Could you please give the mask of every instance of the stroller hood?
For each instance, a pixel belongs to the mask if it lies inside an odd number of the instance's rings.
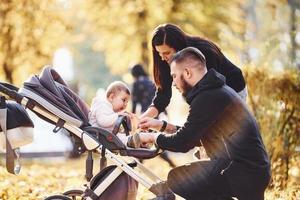
[[[75,125],[79,127],[88,125],[88,117],[89,109],[87,105],[71,90],[63,80],[59,74],[50,66],[45,66],[39,76],[35,75],[29,78],[29,80],[24,82],[24,86],[19,92],[28,97],[33,99],[50,111],[64,120],[70,122]]]

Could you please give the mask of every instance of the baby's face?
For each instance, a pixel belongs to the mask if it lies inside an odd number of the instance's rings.
[[[115,94],[112,99],[111,104],[112,102],[114,112],[119,112],[126,109],[128,103],[130,98],[130,95],[125,92],[126,91],[122,91],[120,92]]]

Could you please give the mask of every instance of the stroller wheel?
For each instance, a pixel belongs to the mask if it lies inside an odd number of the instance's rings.
[[[72,200],[72,199],[64,195],[52,195],[54,196],[50,196],[44,199],[45,200]]]

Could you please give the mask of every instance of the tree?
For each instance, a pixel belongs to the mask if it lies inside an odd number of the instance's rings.
[[[296,9],[296,3],[293,4],[288,2],[283,0],[265,1],[259,1],[251,0],[244,6],[247,20],[245,37],[244,41],[245,47],[244,51],[246,59],[245,64],[251,64],[256,66],[269,65],[265,67],[273,68],[275,70],[283,70],[288,67],[295,67],[297,60],[296,49],[297,47],[295,38],[300,29],[296,22],[300,20],[300,17],[294,14],[294,9]],[[290,2],[294,2],[293,0],[289,1]]]
[[[288,1],[289,5],[291,14],[290,15],[290,30],[291,48],[291,54],[290,52],[291,63],[296,64],[296,62],[299,62],[299,70],[300,68],[300,60],[296,60],[296,51],[299,47],[300,45],[297,46],[296,41],[297,28],[297,24],[296,9],[300,10],[300,2],[295,0],[290,0]]]
[[[0,77],[9,82],[19,84],[27,78],[28,74],[37,72],[43,65],[50,63],[53,52],[57,47],[63,43],[64,35],[70,30],[70,26],[64,20],[63,15],[64,9],[54,0],[45,1],[35,0],[20,1],[15,0],[11,1],[1,1],[0,6],[0,58],[0,69],[2,76]]]
[[[97,90],[101,88],[105,89],[113,80],[120,80],[120,77],[114,76],[110,74],[108,67],[104,63],[105,59],[103,54],[98,52],[93,51],[91,48],[93,41],[92,37],[87,37],[84,41],[77,44],[72,44],[72,48],[75,50],[74,63],[74,71],[76,75],[73,81],[73,85],[76,85],[79,90],[78,93],[83,96],[86,100],[90,101],[96,94]]]
[[[299,16],[296,16],[294,12],[295,7],[291,8],[292,1],[275,0],[271,2],[250,0],[245,8],[247,23],[247,27],[244,39],[244,57],[247,58],[244,62],[248,67],[244,72],[246,76],[249,94],[249,103],[259,123],[267,149],[272,161],[273,181],[273,185],[284,188],[289,180],[289,171],[296,157],[295,149],[299,142],[299,115],[300,111],[299,104],[299,80],[300,73],[296,66],[296,44],[295,35],[299,32],[299,28],[295,22],[299,20]]]
[[[104,1],[88,0],[85,5],[86,14],[89,20],[88,31],[98,35],[98,39],[93,47],[98,50],[104,51],[107,63],[110,67],[113,73],[117,73],[121,74],[127,71],[129,66],[135,62],[141,62],[149,67],[151,58],[149,41],[150,42],[153,29],[158,25],[162,23],[171,22],[177,24],[183,28],[186,32],[207,37],[216,42],[220,41],[220,27],[227,27],[227,30],[238,33],[243,30],[242,14],[240,6],[242,1],[238,0],[234,0],[229,2],[225,1],[211,1],[207,0],[203,1],[179,0],[152,1],[144,0],[131,1],[121,0],[114,0]],[[232,12],[224,11],[225,8]]]

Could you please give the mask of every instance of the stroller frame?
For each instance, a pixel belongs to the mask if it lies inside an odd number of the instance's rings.
[[[165,183],[161,179],[148,169],[144,166],[136,159],[132,157],[132,160],[136,165],[135,169],[128,164],[120,155],[134,156],[137,151],[137,156],[142,154],[148,158],[154,157],[158,154],[158,150],[141,149],[129,149],[129,153],[123,150],[113,150],[111,151],[100,143],[97,139],[87,132],[72,124],[65,121],[65,122],[61,128],[64,128],[74,135],[81,139],[85,147],[89,151],[95,151],[101,153],[102,149],[105,148],[105,156],[109,159],[117,166],[110,175],[93,190],[94,194],[99,197],[105,190],[123,171],[145,187],[154,194],[155,194],[157,199],[174,199],[175,197],[173,193],[165,187]],[[14,86],[7,83],[0,83],[0,95],[6,96],[27,108],[35,112],[48,119],[55,124],[58,124],[62,119],[46,109],[34,100],[27,97],[17,92],[18,88]],[[87,195],[87,197],[83,197],[83,199],[90,200],[95,199]],[[143,177],[145,174],[147,178]],[[55,127],[54,131],[58,127]],[[89,187],[89,184],[86,186]]]

